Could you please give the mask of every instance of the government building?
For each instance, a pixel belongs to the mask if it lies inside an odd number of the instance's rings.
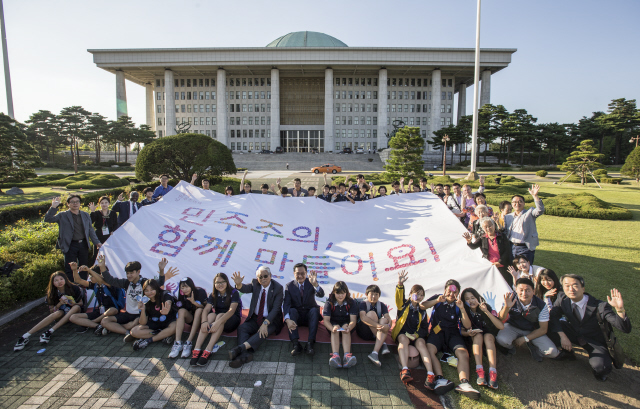
[[[465,115],[467,88],[473,84],[475,50],[462,48],[426,48],[350,47],[338,39],[322,33],[304,31],[287,34],[259,48],[108,49],[89,49],[97,66],[115,74],[118,117],[127,114],[126,81],[146,87],[146,123],[161,137],[175,134],[182,130],[204,134],[216,139],[234,151],[275,150],[278,146],[287,152],[335,152],[344,148],[372,150],[387,147],[388,136],[393,130],[394,121],[400,121],[409,126],[420,126],[423,138],[430,138],[433,132],[454,122],[454,94],[458,94],[457,117]],[[481,49],[481,87],[480,106],[490,102],[491,76],[508,66],[515,49]],[[425,156],[433,149],[427,144]]]

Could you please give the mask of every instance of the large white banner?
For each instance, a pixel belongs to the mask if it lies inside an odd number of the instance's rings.
[[[481,256],[480,250],[470,250],[462,236],[464,227],[439,198],[431,193],[417,193],[386,197],[353,204],[349,202],[329,203],[313,197],[298,198],[256,194],[229,197],[182,182],[156,204],[143,207],[108,239],[102,248],[111,274],[125,278],[124,267],[130,260],[142,263],[142,276],[149,277],[156,275],[158,262],[165,256],[169,261],[169,266],[179,268],[179,275],[168,280],[168,288],[175,292],[180,278],[191,277],[197,285],[211,292],[215,273],[224,272],[230,279],[234,271],[241,272],[247,282],[254,278],[256,269],[261,265],[269,266],[275,279],[284,285],[293,279],[293,265],[301,261],[318,273],[318,280],[328,296],[336,281],[345,281],[354,296],[363,296],[367,285],[376,284],[382,289],[382,301],[395,311],[394,292],[399,272],[405,269],[409,272],[408,287],[419,283],[425,288],[427,297],[442,292],[446,281],[451,278],[458,280],[463,288],[473,287],[498,309],[502,303],[502,295],[509,290],[497,269]],[[245,295],[242,302],[246,308],[249,303],[250,295]]]

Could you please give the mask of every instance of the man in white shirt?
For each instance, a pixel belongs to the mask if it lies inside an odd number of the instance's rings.
[[[525,206],[524,197],[520,195],[513,195],[512,202],[513,212],[504,216],[505,226],[505,230],[507,237],[512,243],[512,254],[514,258],[519,255],[525,255],[532,265],[534,262],[535,250],[539,243],[536,223],[536,219],[544,213],[544,205],[538,195],[540,185],[533,185],[529,190],[530,195],[533,197],[536,207],[525,210]]]

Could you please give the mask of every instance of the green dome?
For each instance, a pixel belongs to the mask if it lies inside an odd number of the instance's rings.
[[[308,31],[302,31],[298,32],[293,32],[278,38],[267,45],[267,47],[348,47],[345,43],[333,37],[323,33]]]

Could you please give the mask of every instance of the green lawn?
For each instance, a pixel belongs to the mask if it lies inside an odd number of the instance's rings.
[[[585,277],[588,292],[600,299],[604,300],[612,287],[621,290],[627,312],[633,321],[640,318],[640,302],[637,297],[640,292],[640,282],[637,278],[640,271],[640,188],[635,185],[602,185],[603,189],[572,184],[555,185],[544,182],[540,190],[556,194],[565,193],[589,192],[605,201],[630,209],[633,213],[633,219],[625,221],[611,221],[544,216],[538,219],[537,226],[541,244],[536,252],[535,264],[552,269],[559,275],[570,273],[579,274]],[[627,354],[635,363],[640,363],[640,331],[635,324],[631,334],[617,334]]]
[[[0,195],[0,205],[4,205],[12,203],[16,203],[34,200],[44,200],[48,198],[51,198],[62,193],[68,193],[68,191],[54,190],[50,187],[27,187],[21,188],[25,193],[21,195]],[[9,189],[3,189],[4,192]]]

